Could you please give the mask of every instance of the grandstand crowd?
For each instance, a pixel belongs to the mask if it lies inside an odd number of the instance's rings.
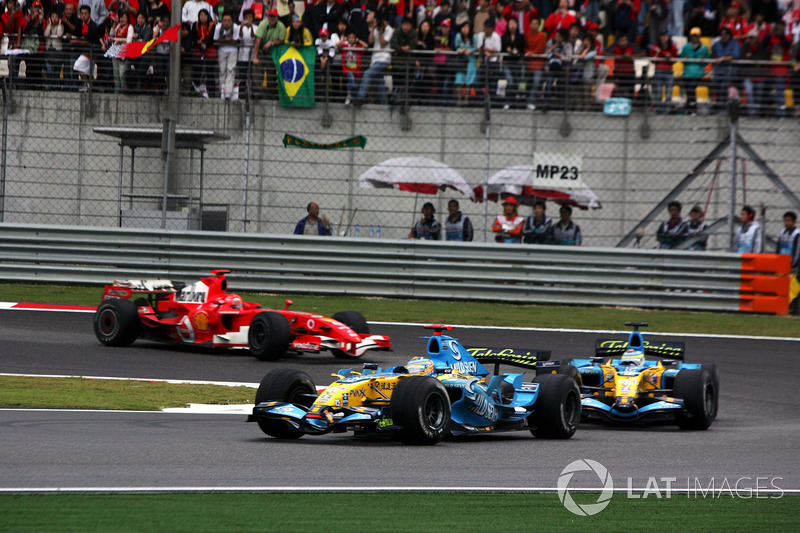
[[[800,83],[800,0],[453,0],[318,0],[314,2],[298,0],[189,0],[177,7],[168,0],[4,0],[0,5],[4,52],[14,86],[126,92],[166,92],[170,44],[166,41],[138,59],[121,59],[108,52],[116,45],[157,38],[170,27],[171,9],[180,8],[181,90],[188,95],[233,99],[247,94],[256,98],[275,97],[275,69],[269,49],[277,43],[316,47],[316,94],[357,106],[376,98],[382,104],[394,99],[441,105],[481,105],[487,97],[494,106],[509,108],[588,108],[613,95],[652,107],[656,113],[723,111],[730,97],[742,101],[749,112],[785,116]]]

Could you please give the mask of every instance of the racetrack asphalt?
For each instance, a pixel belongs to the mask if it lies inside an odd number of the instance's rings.
[[[800,440],[800,414],[796,399],[800,346],[796,341],[713,338],[686,338],[688,362],[715,363],[721,372],[720,415],[707,432],[684,432],[671,425],[629,428],[582,424],[573,438],[565,441],[537,440],[525,431],[445,441],[434,447],[410,447],[391,441],[356,439],[349,435],[329,435],[284,442],[264,436],[255,424],[245,424],[243,416],[151,413],[0,410],[0,490],[31,488],[119,488],[214,487],[218,488],[367,487],[524,489],[555,487],[561,470],[576,459],[593,459],[607,467],[617,489],[646,487],[654,477],[662,490],[668,483],[675,489],[739,483],[741,487],[800,490],[800,466],[797,460],[797,444]],[[282,366],[306,371],[318,385],[328,385],[335,370],[373,361],[385,366],[403,363],[424,351],[426,330],[411,326],[372,326],[373,332],[391,335],[395,351],[372,353],[357,361],[342,361],[326,354],[307,354],[271,363],[259,361],[244,352],[221,352],[174,347],[139,341],[129,348],[102,347],[92,333],[92,315],[48,312],[0,311],[0,373],[77,375],[257,382],[268,371]],[[590,356],[598,334],[485,329],[453,330],[464,345],[549,349],[555,359]],[[598,487],[598,479],[577,474],[571,486]],[[671,340],[666,335],[652,340]]]

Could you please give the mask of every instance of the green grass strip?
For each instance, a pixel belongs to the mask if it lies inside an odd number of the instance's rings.
[[[164,408],[187,407],[189,403],[224,405],[254,403],[255,389],[242,386],[199,385],[189,384],[172,384],[161,382],[95,379],[0,376],[0,406],[10,407],[119,410],[157,411]]]
[[[604,329],[623,330],[625,321],[647,321],[652,331],[731,335],[751,335],[800,338],[800,323],[797,317],[746,314],[687,312],[580,306],[551,306],[543,302],[535,305],[453,301],[413,300],[327,296],[254,294],[242,292],[243,298],[273,308],[283,308],[286,298],[294,301],[292,309],[330,316],[341,310],[359,310],[371,321],[430,323],[578,329]],[[98,305],[102,296],[102,287],[41,285],[29,284],[0,284],[0,301],[82,305]],[[236,292],[235,286],[230,290]]]
[[[516,532],[539,531],[645,532],[660,531],[734,531],[757,532],[797,531],[800,527],[800,497],[784,495],[780,498],[739,498],[724,494],[720,497],[675,495],[670,498],[629,499],[623,494],[615,494],[607,508],[591,518],[576,516],[567,511],[554,493],[529,493],[360,492],[356,493],[198,493],[130,494],[0,494],[0,506],[3,510],[1,530],[18,532],[105,531],[237,532],[294,531],[329,533],[362,531],[379,532],[478,532],[499,531]]]

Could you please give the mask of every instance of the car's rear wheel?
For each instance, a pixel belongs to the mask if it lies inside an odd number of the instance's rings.
[[[289,324],[284,316],[275,312],[265,311],[255,315],[251,321],[248,333],[248,345],[252,354],[260,360],[277,360],[285,354],[291,341],[291,334]]]
[[[290,369],[280,369],[272,371],[265,375],[260,384],[256,394],[255,405],[268,401],[275,401],[303,405],[309,408],[317,394],[316,388],[311,377],[306,373]],[[285,439],[298,439],[304,434],[286,420],[258,420],[258,425],[264,433],[273,437]]]
[[[575,380],[575,381],[579,388],[582,386],[582,382],[580,373],[576,367],[571,364],[572,360],[568,358],[568,360],[561,361],[557,373],[566,375]]]
[[[128,346],[136,340],[141,328],[141,322],[138,315],[136,304],[128,300],[115,298],[104,301],[98,308],[94,317],[94,329],[96,336],[101,343],[108,346]]]
[[[391,398],[392,418],[395,424],[403,427],[400,433],[401,440],[405,443],[410,444],[432,445],[441,441],[446,435],[450,420],[451,410],[450,402],[446,390],[442,384],[434,378],[425,376],[412,376],[400,380],[397,384]]]
[[[371,333],[365,317],[360,312],[354,311],[340,311],[331,317],[347,326],[359,335],[367,334]],[[331,352],[335,357],[343,359],[357,359],[361,357],[361,355],[355,355],[340,349],[332,349]]]
[[[683,369],[676,375],[673,391],[673,397],[684,400],[684,412],[678,415],[676,419],[678,426],[683,429],[694,430],[704,430],[708,428],[716,417],[718,409],[718,382],[714,365],[693,369]]]
[[[574,434],[580,421],[581,411],[581,399],[579,389],[574,377],[566,374],[546,374],[535,377],[534,382],[538,384],[538,395],[534,405],[534,411],[530,418],[535,427],[531,429],[531,433],[538,438],[557,439],[569,439]]]

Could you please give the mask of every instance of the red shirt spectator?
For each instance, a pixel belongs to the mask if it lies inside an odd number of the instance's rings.
[[[671,61],[678,57],[679,53],[674,43],[671,38],[667,37],[668,39],[666,46],[662,45],[660,40],[650,47],[650,57],[661,59],[655,63],[657,71],[672,71],[673,65]]]
[[[722,18],[719,28],[720,31],[726,27],[731,31],[733,39],[743,39],[748,29],[747,21],[740,15],[740,7],[737,1],[732,2],[727,11],[726,16]]]
[[[503,14],[503,18],[507,20],[512,18],[516,19],[520,26],[523,35],[528,35],[532,21],[539,25],[538,12],[536,8],[531,6],[529,0],[516,0],[505,7]]]
[[[539,30],[538,25],[533,25],[529,31],[525,33],[525,39],[526,43],[525,50],[526,55],[530,54],[543,55],[546,49],[548,39],[546,33]],[[528,57],[527,68],[530,72],[543,69],[544,64],[544,58]]]
[[[785,21],[779,20],[773,27],[773,29],[761,42],[768,52],[770,60],[774,62],[779,61],[790,61],[792,43],[785,33]],[[769,63],[769,74],[772,76],[787,76],[789,72],[789,66]]]
[[[560,0],[558,10],[550,15],[545,21],[544,28],[548,33],[551,39],[555,37],[557,30],[562,29],[568,30],[577,20],[575,16],[568,11],[568,0]]]

